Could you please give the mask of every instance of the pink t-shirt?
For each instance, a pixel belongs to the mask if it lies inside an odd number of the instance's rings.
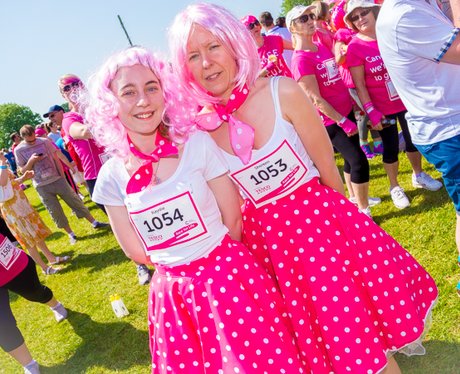
[[[348,45],[347,56],[347,67],[364,66],[365,82],[371,101],[376,109],[385,115],[394,114],[406,110],[390,78],[379,51],[377,41],[365,41],[355,36]]]
[[[283,40],[280,36],[276,35],[269,35],[267,36],[263,36],[264,40],[264,44],[259,48],[258,47],[258,52],[261,63],[261,69],[265,68],[272,59],[276,66],[268,72],[267,76],[280,76],[293,77],[283,57],[283,53],[284,49],[283,44]]]
[[[334,36],[334,40],[343,43],[347,46],[349,44],[356,32],[350,29],[346,28],[342,28],[337,30]],[[341,76],[344,83],[347,88],[355,88],[350,71],[349,71],[346,59],[345,58],[345,62],[339,66],[339,71]]]
[[[0,233],[0,286],[4,285],[12,280],[26,268],[28,262],[28,258],[25,252],[12,245],[9,239]]]
[[[93,139],[75,139],[70,136],[69,131],[71,125],[76,122],[84,123],[83,117],[79,114],[75,112],[68,112],[63,115],[62,129],[64,130],[66,143],[71,142],[81,161],[84,172],[84,180],[92,180],[96,179],[102,165],[105,160],[105,156],[103,148],[98,147]]]
[[[321,44],[315,42],[318,48],[317,52],[295,50],[293,56],[291,70],[296,81],[299,81],[302,76],[311,75],[315,75],[321,96],[338,112],[344,116],[348,116],[352,109],[352,101],[347,88],[342,80],[334,57],[331,51]],[[325,126],[328,126],[337,122],[319,112]]]

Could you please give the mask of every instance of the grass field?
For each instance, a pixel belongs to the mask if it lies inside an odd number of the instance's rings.
[[[42,373],[149,373],[150,369],[146,318],[148,286],[138,286],[135,267],[123,254],[110,230],[96,231],[84,220],[79,221],[66,210],[79,240],[76,245],[70,247],[66,233],[57,230],[47,241],[49,247],[57,255],[72,255],[72,261],[60,274],[49,276],[40,275],[41,280],[52,289],[55,295],[69,310],[69,318],[58,325],[48,307],[28,301],[11,294],[12,308],[34,358],[41,364]],[[401,154],[400,183],[411,200],[411,207],[400,211],[393,206],[388,190],[388,184],[380,159],[371,160],[371,195],[382,197],[382,203],[372,209],[375,221],[396,238],[434,277],[439,287],[440,297],[434,310],[432,326],[426,337],[425,345],[428,353],[424,356],[407,358],[399,354],[395,357],[404,373],[442,373],[449,374],[460,373],[460,298],[456,296],[455,287],[460,275],[456,262],[457,255],[454,238],[455,212],[444,189],[438,192],[412,189],[410,168],[406,156]],[[112,311],[109,296],[118,292],[131,314],[119,320]],[[22,373],[22,368],[5,353],[0,350],[0,372],[9,374]],[[48,214],[40,204],[34,189],[30,188],[25,191],[50,228],[56,229]],[[97,219],[106,221],[105,216],[87,198],[86,202]],[[436,178],[441,176],[430,167],[426,170]]]

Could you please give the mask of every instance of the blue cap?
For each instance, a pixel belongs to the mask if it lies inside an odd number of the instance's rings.
[[[43,115],[44,118],[48,118],[50,113],[58,111],[62,111],[65,112],[63,108],[61,106],[57,105],[54,105],[50,107],[47,113],[43,114]]]

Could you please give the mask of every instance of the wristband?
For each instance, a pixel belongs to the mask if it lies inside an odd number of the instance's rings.
[[[373,127],[377,126],[381,121],[383,117],[383,114],[374,108],[372,102],[367,102],[367,103],[363,105],[363,107],[365,111],[368,115],[369,119],[371,122]]]
[[[357,125],[346,117],[343,117],[337,124],[344,130],[346,134],[350,134],[356,131],[357,129]]]
[[[8,168],[8,166],[6,165],[0,165],[0,170],[4,170]]]

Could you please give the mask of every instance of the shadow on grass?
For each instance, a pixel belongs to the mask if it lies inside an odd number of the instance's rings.
[[[113,247],[103,252],[97,253],[79,254],[72,258],[70,265],[65,268],[59,273],[62,274],[74,271],[78,271],[82,268],[90,268],[89,273],[103,271],[106,267],[130,261],[119,247]],[[68,255],[74,253],[67,253],[67,252],[60,255]]]
[[[435,340],[434,340],[423,343],[426,349],[426,355],[422,356],[416,356],[408,357],[402,354],[397,354],[395,358],[404,374],[456,374],[460,373],[458,362],[460,358],[460,342],[456,343]]]
[[[87,372],[89,368],[97,367],[114,371],[126,370],[134,366],[140,365],[144,366],[150,364],[150,357],[148,345],[148,333],[137,329],[127,322],[100,323],[93,321],[89,315],[75,311],[69,310],[67,321],[69,322],[75,333],[81,338],[82,342],[70,358],[64,363],[50,367],[41,367],[41,374],[83,373]]]
[[[400,210],[396,208],[390,210],[383,214],[378,214],[372,217],[379,224],[387,219],[397,217],[409,217],[415,214],[435,210],[442,207],[446,204],[450,204],[451,201],[447,193],[443,187],[440,191],[430,191],[422,189],[418,189],[406,190],[405,192],[412,204],[407,208]],[[387,201],[391,203],[391,198],[389,195],[382,198],[382,203]]]

